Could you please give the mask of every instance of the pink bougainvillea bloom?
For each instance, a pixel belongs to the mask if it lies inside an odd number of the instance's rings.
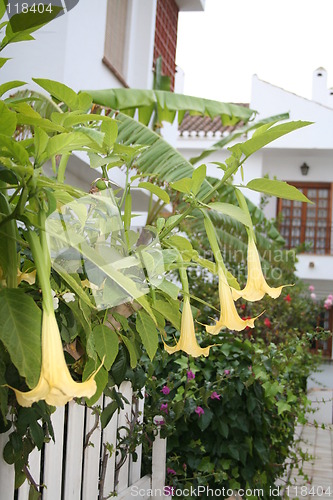
[[[310,296],[312,300],[316,300],[316,296],[317,297],[315,293],[311,293]]]
[[[161,390],[161,391],[164,395],[168,395],[170,393],[170,389],[166,384]]]
[[[314,292],[315,288],[313,285],[310,285],[308,288],[310,292]]]
[[[159,419],[156,423],[156,425],[161,425],[159,426],[165,425],[165,420],[163,419]]]
[[[176,475],[176,471],[173,469],[168,467],[167,470],[167,474]]]
[[[231,374],[230,373],[230,370],[226,369],[225,371],[224,369],[224,374],[227,375]]]
[[[168,403],[162,403],[160,407],[160,410],[166,413],[168,413]]]
[[[210,398],[212,399],[216,399],[220,400],[220,396],[221,397],[215,390],[211,395]]]
[[[194,371],[193,373],[190,369],[188,372],[187,370],[187,378],[188,380],[192,380],[196,378],[195,377]]]
[[[289,303],[292,301],[290,300],[292,300],[290,295],[288,294],[285,298],[284,296],[284,300]]]
[[[329,300],[333,301],[333,295],[331,294],[329,294],[327,298]]]
[[[271,323],[269,319],[270,318],[265,318],[264,321],[265,326],[269,328],[271,328]]]
[[[202,407],[198,406],[197,407],[195,410],[195,413],[197,413],[199,417],[205,413]]]

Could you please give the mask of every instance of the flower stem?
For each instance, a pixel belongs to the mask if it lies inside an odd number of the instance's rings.
[[[45,222],[46,216],[44,211],[40,211],[40,220],[41,226],[40,235],[39,237],[33,229],[29,229],[27,238],[28,240],[36,268],[39,281],[43,296],[43,309],[48,313],[53,312],[53,299],[51,291],[50,278],[51,265],[50,264],[50,259],[47,246],[45,230]]]

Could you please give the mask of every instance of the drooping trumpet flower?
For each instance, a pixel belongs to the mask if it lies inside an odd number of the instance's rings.
[[[234,301],[241,297],[250,302],[261,300],[266,293],[274,299],[279,297],[284,286],[293,286],[291,285],[284,285],[274,288],[269,286],[266,281],[262,271],[259,254],[255,243],[253,235],[249,232],[248,250],[247,261],[248,273],[246,287],[242,290],[237,290],[232,287],[232,294]]]
[[[55,406],[63,406],[75,397],[85,397],[90,398],[95,394],[97,387],[95,380],[96,371],[84,382],[76,382],[72,379],[65,360],[62,342],[53,307],[52,293],[50,281],[50,263],[46,251],[46,244],[44,241],[44,252],[41,242],[46,237],[42,230],[40,238],[34,231],[28,231],[28,237],[37,270],[37,274],[42,291],[43,297],[43,312],[41,341],[42,353],[42,360],[39,380],[36,387],[30,391],[24,392],[14,388],[17,400],[20,405],[26,407],[30,407],[35,401],[44,400],[49,404]]]
[[[232,293],[225,274],[221,266],[218,267],[219,286],[220,310],[220,317],[216,324],[211,326],[206,324],[206,329],[208,333],[215,335],[219,333],[221,329],[225,327],[231,330],[241,331],[247,327],[254,328],[254,322],[256,318],[248,319],[243,320],[238,314],[232,297]]]
[[[53,311],[44,311],[42,323],[42,360],[40,376],[37,386],[28,392],[24,392],[14,389],[18,403],[22,406],[29,407],[35,402],[41,400],[45,400],[49,405],[58,406],[63,406],[75,397],[85,397],[90,398],[95,394],[97,387],[94,379],[96,372],[93,373],[87,381],[80,383],[73,380],[71,376],[66,363],[60,334],[55,315]]]
[[[184,301],[181,322],[181,331],[179,341],[173,348],[164,343],[165,350],[170,354],[172,354],[178,351],[183,351],[192,356],[195,357],[203,356],[207,357],[209,355],[209,351],[212,346],[201,348],[198,343],[196,338],[194,322],[189,299],[186,297]]]

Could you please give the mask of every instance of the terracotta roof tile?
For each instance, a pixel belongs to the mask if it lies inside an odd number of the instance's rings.
[[[240,127],[244,125],[244,123],[240,121],[237,125],[227,126],[223,126],[220,117],[215,117],[214,119],[204,116],[197,116],[199,115],[191,116],[187,111],[182,122],[178,129],[180,135],[183,136],[189,134],[192,136],[207,136],[207,134],[214,136],[215,135],[227,135],[235,130]],[[239,104],[245,107],[249,107],[249,104]]]

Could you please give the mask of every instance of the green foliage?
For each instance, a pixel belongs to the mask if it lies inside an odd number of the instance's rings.
[[[317,308],[299,281],[290,291],[291,300],[266,300],[254,307],[238,303],[239,314],[245,317],[252,316],[265,308],[265,313],[259,318],[255,330],[248,329],[241,333],[221,333],[213,339],[217,346],[212,349],[208,358],[196,360],[180,355],[171,357],[162,352],[158,353],[149,369],[147,388],[149,396],[145,408],[146,425],[150,426],[153,415],[162,414],[165,422],[161,429],[162,435],[167,437],[168,449],[167,466],[177,474],[168,476],[168,483],[176,488],[194,488],[201,484],[209,484],[210,488],[260,488],[265,492],[261,498],[269,498],[269,488],[284,473],[287,458],[292,460],[292,466],[299,467],[296,442],[293,451],[294,433],[297,420],[304,422],[307,405],[306,390],[306,379],[319,362],[309,352]],[[209,301],[213,305],[218,305],[218,297],[215,284],[194,275],[190,282],[192,288],[191,293]],[[197,318],[199,323],[207,323],[211,314],[211,308],[201,306]],[[270,318],[271,327],[265,326],[265,318]],[[171,390],[168,395],[161,391],[166,387]],[[203,415],[196,413],[198,407],[203,409]],[[166,414],[161,405],[168,405]],[[189,378],[190,371],[196,378]]]
[[[308,198],[295,187],[290,185],[285,182],[264,178],[259,179],[254,179],[248,182],[246,187],[252,190],[260,192],[268,195],[286,199],[295,200],[312,203]]]
[[[151,90],[129,89],[119,89],[95,90],[86,91],[92,96],[94,103],[113,109],[116,109],[133,117],[137,108],[139,111],[139,118],[146,126],[150,122],[153,113],[156,108],[159,121],[173,122],[178,111],[178,124],[182,121],[186,110],[193,114],[200,114],[208,116],[212,118],[219,116],[224,125],[233,125],[242,120],[246,122],[253,116],[254,112],[248,108],[234,104],[228,103],[223,103],[206,99],[177,94],[163,90]]]
[[[12,361],[20,373],[26,380],[29,387],[34,387],[37,383],[39,377],[41,357],[40,341],[41,321],[41,312],[35,303],[32,297],[17,289],[4,289],[0,291],[0,339],[8,351]]]

